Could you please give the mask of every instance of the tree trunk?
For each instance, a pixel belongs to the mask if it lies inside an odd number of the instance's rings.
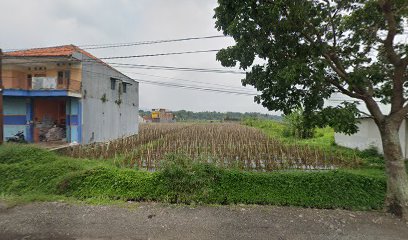
[[[405,163],[405,159],[402,153],[402,149],[398,132],[401,122],[386,121],[379,126],[381,134],[384,153],[387,177],[387,193],[385,203],[386,210],[408,221],[408,178]]]

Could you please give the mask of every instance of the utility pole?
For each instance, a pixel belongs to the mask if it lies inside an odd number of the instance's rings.
[[[3,104],[3,91],[4,89],[2,77],[2,61],[3,55],[1,47],[0,50],[0,145],[3,144],[4,129]]]

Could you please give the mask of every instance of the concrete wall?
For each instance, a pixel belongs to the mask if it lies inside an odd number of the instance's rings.
[[[82,98],[81,102],[82,106],[82,143],[101,142],[132,135],[137,134],[138,130],[139,91],[139,87],[137,82],[114,70],[108,66],[102,63],[96,62],[82,54],[83,63],[82,64]],[[119,82],[116,82],[116,90],[111,90],[111,76],[129,83],[126,88],[127,93],[120,93]]]
[[[356,134],[351,135],[347,135],[340,133],[335,133],[335,142],[339,145],[351,148],[356,148],[360,150],[364,150],[369,148],[373,146],[381,153],[383,153],[383,149],[382,144],[380,133],[373,119],[369,118],[360,119],[359,130]],[[407,138],[406,140],[407,135],[406,133],[407,129],[406,124],[407,124],[405,119],[401,125],[399,132],[399,136],[402,146],[403,156],[406,157],[407,149]]]

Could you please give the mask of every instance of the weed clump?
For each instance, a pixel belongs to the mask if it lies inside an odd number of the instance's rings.
[[[159,174],[158,176],[162,185],[162,190],[165,194],[165,200],[174,203],[179,203],[181,202],[188,203],[196,201],[205,202],[205,199],[211,194],[213,185],[218,183],[222,174],[221,170],[213,165],[206,163],[202,163],[196,162],[192,159],[184,155],[176,154],[168,154],[162,162]]]

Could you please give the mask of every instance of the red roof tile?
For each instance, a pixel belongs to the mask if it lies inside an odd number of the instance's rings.
[[[84,50],[74,45],[64,45],[62,46],[49,47],[41,48],[36,48],[17,51],[9,52],[4,53],[5,56],[14,57],[68,57],[72,56],[73,53],[78,52],[100,63],[105,65],[115,71],[123,75],[125,75],[103,61]]]
[[[38,48],[22,50],[18,51],[8,52],[4,54],[5,56],[16,57],[48,57],[71,56],[74,52],[79,52],[87,56],[92,59],[100,61],[98,58],[87,52],[74,45],[66,45],[62,46],[50,47],[42,48]]]

